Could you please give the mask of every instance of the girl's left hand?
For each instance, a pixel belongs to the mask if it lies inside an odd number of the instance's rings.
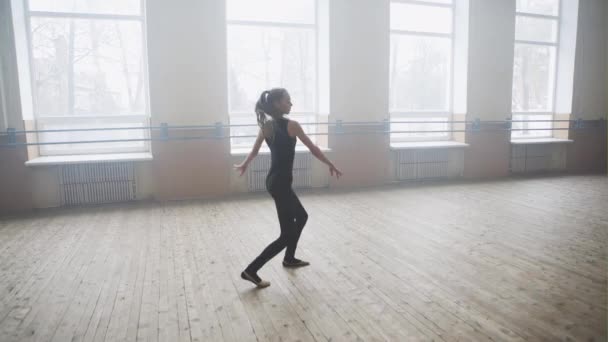
[[[342,172],[339,170],[333,165],[331,165],[330,168],[330,173],[333,178],[334,174],[338,180],[339,179],[341,175],[342,177]]]

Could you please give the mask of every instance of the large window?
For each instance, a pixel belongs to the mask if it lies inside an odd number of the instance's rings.
[[[425,140],[446,140],[452,137],[448,131],[452,125],[446,122],[452,119],[452,96],[454,29],[454,5],[451,0],[424,0],[420,1],[392,0],[390,7],[390,25],[391,29],[389,91],[391,131],[419,131],[415,133],[391,133],[391,142]],[[398,123],[404,121],[415,123]]]
[[[553,128],[551,122],[542,122],[542,120],[553,120],[555,111],[555,103],[557,60],[559,50],[560,20],[560,0],[516,0],[516,26],[514,60],[512,108],[514,124],[513,129],[531,129],[526,131],[512,131],[512,138],[539,138],[552,136],[552,130],[541,130]]]
[[[290,117],[302,123],[314,123],[319,112],[318,69],[319,62],[318,53],[319,30],[317,0],[260,0],[256,1],[246,0],[227,0],[228,85],[230,124],[235,125],[253,125],[249,126],[232,127],[231,136],[247,136],[256,135],[258,130],[254,113],[254,106],[262,91],[274,87],[283,87],[289,90],[294,105]],[[255,138],[231,138],[231,149],[250,148]],[[313,125],[304,126],[305,130],[309,133],[316,131]]]
[[[24,6],[28,38],[32,87],[34,119],[38,130],[86,129],[110,127],[142,127],[148,124],[146,52],[144,44],[144,13],[142,0],[25,0]],[[47,145],[39,146],[41,155],[148,151],[149,144],[143,141],[126,142]],[[140,139],[148,137],[148,132],[142,128],[137,130],[66,132],[40,133],[37,140],[44,142],[126,139]]]

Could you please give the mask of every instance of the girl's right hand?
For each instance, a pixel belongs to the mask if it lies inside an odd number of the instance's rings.
[[[247,163],[241,163],[243,164],[235,165],[234,166],[235,170],[240,173],[239,176],[243,176],[243,175],[247,169]]]
[[[339,170],[333,165],[331,165],[330,168],[330,173],[333,178],[334,173],[337,179],[339,179],[341,175],[342,177],[342,172]]]

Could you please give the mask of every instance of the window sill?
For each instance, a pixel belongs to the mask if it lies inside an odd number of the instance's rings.
[[[454,141],[427,141],[423,142],[399,142],[390,144],[390,149],[393,150],[421,149],[434,149],[457,148],[461,148],[468,147],[468,144]]]
[[[78,164],[88,163],[109,162],[136,161],[149,161],[153,159],[152,153],[146,152],[140,152],[138,153],[126,153],[104,154],[78,155],[50,156],[46,156],[35,158],[26,162],[25,166],[44,166],[55,165]]]
[[[572,140],[567,139],[549,138],[534,138],[532,139],[515,139],[511,140],[511,144],[516,145],[542,144],[548,144],[567,143],[571,143],[574,141]]]
[[[231,156],[246,156],[250,153],[251,149],[252,148],[234,148],[232,149],[231,150]],[[310,153],[307,147],[305,146],[296,146],[295,151],[297,153]],[[258,155],[270,155],[271,151],[268,147],[263,147],[259,149]],[[320,147],[321,151],[326,152],[331,152],[331,149],[324,147]]]

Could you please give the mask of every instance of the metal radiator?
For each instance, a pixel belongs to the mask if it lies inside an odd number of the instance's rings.
[[[512,173],[524,173],[548,171],[555,171],[564,170],[566,165],[565,161],[566,149],[565,145],[561,144],[556,145],[548,144],[536,144],[524,145],[513,145],[511,151],[510,169]]]
[[[462,176],[463,168],[463,160],[462,151],[451,149],[427,149],[423,150],[400,150],[395,152],[395,173],[397,180],[414,180],[437,179]]]
[[[271,164],[271,155],[259,155],[248,168],[248,174],[247,178],[249,191],[265,191],[266,187],[265,182],[267,174]],[[296,153],[294,160],[293,173],[293,188],[310,188],[312,183],[312,156],[308,153]]]
[[[133,162],[113,162],[109,163],[79,164],[61,166],[60,175],[61,194],[62,206],[68,206],[131,201],[136,199],[136,186],[134,166]]]

